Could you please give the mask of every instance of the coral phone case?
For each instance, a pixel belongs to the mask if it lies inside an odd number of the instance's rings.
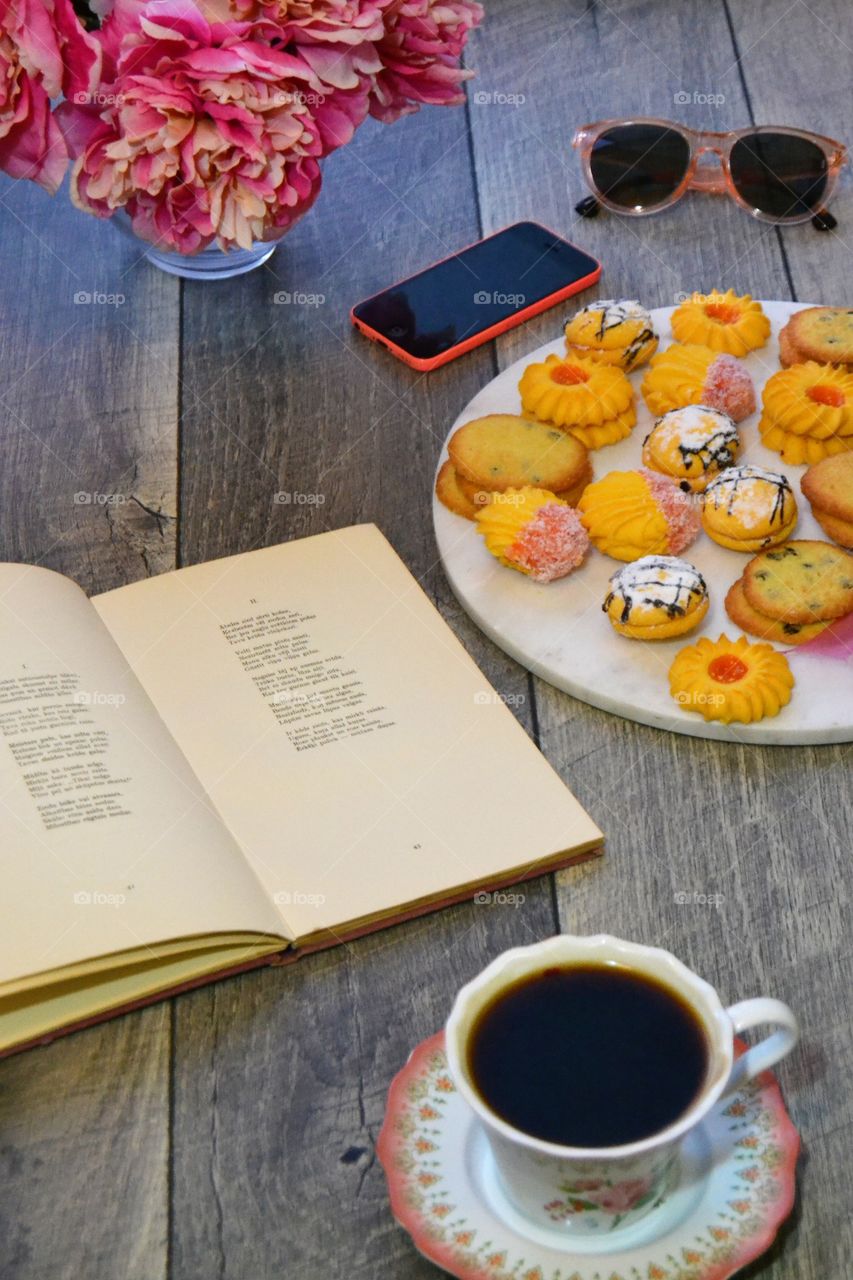
[[[353,325],[369,339],[380,343],[399,359],[418,371],[427,372],[439,367],[593,285],[601,276],[601,264],[589,254],[573,245],[562,237],[538,224],[521,223],[511,225],[432,264],[423,270],[399,281],[353,307],[350,316]],[[591,269],[497,321],[455,342],[433,355],[419,356],[406,349],[385,332],[381,331],[358,314],[360,310],[420,279],[453,259],[462,259],[466,253],[519,229],[533,227],[551,237],[556,242],[582,256]]]

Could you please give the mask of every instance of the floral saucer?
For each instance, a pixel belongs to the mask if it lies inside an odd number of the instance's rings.
[[[793,1206],[799,1137],[785,1109],[777,1081],[769,1071],[722,1100],[685,1144],[677,1181],[666,1200],[638,1222],[600,1236],[567,1238],[560,1225],[571,1212],[583,1212],[583,1201],[571,1198],[553,1203],[554,1230],[535,1225],[509,1205],[497,1181],[485,1134],[456,1090],[447,1072],[443,1031],[418,1045],[392,1084],[377,1150],[386,1174],[393,1213],[425,1257],[462,1280],[726,1280],[766,1250]]]

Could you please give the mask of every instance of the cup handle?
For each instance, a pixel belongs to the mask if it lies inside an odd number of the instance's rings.
[[[781,1001],[773,998],[761,997],[742,1001],[729,1007],[726,1011],[733,1025],[733,1031],[737,1033],[759,1025],[770,1024],[777,1028],[773,1033],[749,1049],[735,1062],[726,1090],[730,1091],[775,1065],[795,1047],[799,1037],[799,1027],[795,1016],[789,1007]]]

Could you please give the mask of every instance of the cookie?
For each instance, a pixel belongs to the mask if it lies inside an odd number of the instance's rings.
[[[729,415],[704,405],[688,405],[683,408],[672,410],[658,418],[643,445],[643,465],[677,480],[683,491],[702,492],[719,473],[734,465],[740,446],[739,429]]]
[[[616,559],[630,562],[645,556],[679,555],[696,537],[700,528],[700,512],[697,504],[669,478],[647,469],[633,471],[613,471],[587,487],[577,507],[592,542],[599,551]]]
[[[853,610],[853,556],[833,544],[814,540],[796,540],[760,553],[746,566],[743,579],[744,594],[751,605],[761,613],[784,622],[809,623],[840,618]]]
[[[853,522],[845,521],[827,513],[813,508],[813,514],[825,533],[836,542],[846,549],[853,550]]]
[[[748,723],[778,714],[791,698],[794,681],[787,659],[767,644],[750,644],[744,635],[733,641],[723,634],[715,641],[704,638],[680,651],[670,669],[670,692],[682,708],[699,714],[709,721]]]
[[[796,312],[779,334],[780,359],[784,367],[807,361],[815,361],[822,364],[836,364],[853,365],[853,308],[812,307]]]
[[[816,514],[825,513],[844,522],[853,522],[853,452],[848,451],[824,459],[809,468],[801,480],[801,488]]]
[[[460,487],[458,477],[452,462],[448,459],[442,465],[436,478],[435,487],[436,495],[443,505],[456,514],[471,520],[475,518],[477,510],[476,506]]]
[[[731,288],[724,293],[714,289],[708,294],[695,293],[676,308],[671,317],[671,329],[676,342],[684,344],[698,344],[716,351],[739,357],[765,345],[770,334],[770,323],[760,304],[749,295],[737,296]]]
[[[708,590],[704,578],[692,564],[676,557],[649,555],[627,564],[610,577],[608,593],[602,607],[615,631],[626,637],[643,640],[662,640],[674,638],[692,631],[703,619],[709,608]]]
[[[526,367],[519,382],[522,411],[529,417],[575,434],[587,447],[601,447],[592,443],[592,439],[578,435],[579,430],[604,432],[601,444],[608,444],[627,435],[636,421],[633,387],[621,367],[571,355],[564,359],[552,354],[547,356],[543,362],[534,362]]]
[[[491,499],[495,490],[468,481],[457,475],[456,482],[460,491],[471,504],[477,509],[487,504]],[[576,506],[586,486],[591,482],[593,473],[591,465],[588,460],[578,482],[570,489],[558,492],[555,496],[561,501],[565,502],[572,506]]]
[[[658,338],[653,329],[650,313],[636,300],[598,300],[581,309],[565,325],[567,353],[593,359],[602,363],[615,364],[628,372],[644,363],[657,350]]]
[[[754,384],[747,368],[739,359],[725,352],[717,353],[701,344],[673,344],[653,357],[641,385],[641,392],[650,411],[656,416],[689,405],[702,404],[725,412],[737,423],[754,412],[756,402]]]
[[[578,440],[557,428],[514,415],[496,414],[475,419],[461,426],[452,436],[448,446],[449,457],[461,479],[493,492],[501,492],[507,489],[534,486],[558,493],[571,489],[582,479],[588,464],[587,450]]]
[[[769,449],[778,452],[784,462],[791,465],[814,464],[827,457],[839,455],[853,448],[853,438],[839,436],[822,439],[786,431],[762,419],[759,423],[759,429],[763,443]]]
[[[478,531],[483,535],[487,549],[505,566],[516,570],[540,583],[547,583],[563,578],[581,565],[589,549],[590,543],[577,511],[545,490],[528,487],[494,494],[490,500],[478,513],[476,519]]]
[[[795,529],[798,517],[796,500],[786,476],[754,466],[746,465],[726,468],[706,487],[702,518],[703,527],[710,538],[729,549],[752,553],[788,540]]]
[[[730,588],[725,599],[725,608],[728,615],[738,628],[762,639],[781,644],[796,645],[802,644],[814,638],[827,628],[830,623],[824,622],[805,624],[785,622],[767,616],[754,609],[747,599],[743,589],[743,579],[739,578]]]

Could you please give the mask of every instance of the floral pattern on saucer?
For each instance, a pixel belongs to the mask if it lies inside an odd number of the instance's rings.
[[[768,1248],[793,1205],[799,1137],[787,1114],[776,1080],[769,1072],[738,1089],[729,1102],[722,1101],[714,1114],[726,1131],[726,1192],[706,1208],[656,1243],[615,1255],[576,1254],[567,1238],[563,1243],[565,1266],[555,1268],[550,1261],[554,1251],[522,1239],[509,1229],[501,1240],[499,1222],[484,1232],[473,1211],[476,1206],[457,1203],[460,1175],[443,1160],[445,1138],[470,1116],[447,1073],[443,1031],[418,1046],[393,1082],[377,1150],[386,1173],[393,1212],[424,1256],[462,1280],[598,1280],[722,1280],[726,1280]],[[565,1203],[569,1210],[578,1188],[567,1188]],[[564,1204],[554,1204],[555,1222],[564,1218]],[[543,1251],[550,1260],[544,1265],[538,1260]],[[597,1198],[607,1190],[595,1188]]]

